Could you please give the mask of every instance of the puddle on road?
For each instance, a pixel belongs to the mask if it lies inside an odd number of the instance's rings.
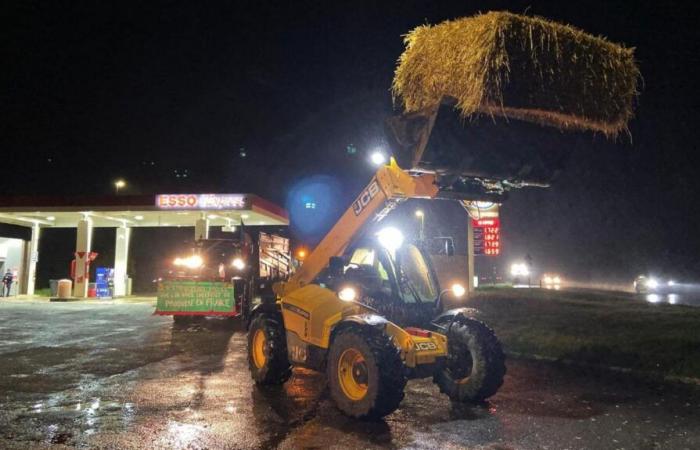
[[[2,434],[7,438],[19,441],[29,441],[73,445],[75,437],[92,435],[98,432],[118,432],[127,428],[133,423],[136,413],[135,405],[129,402],[123,403],[112,401],[105,401],[98,397],[77,401],[57,394],[44,401],[37,402],[17,414],[14,421],[9,424],[4,424]]]
[[[167,429],[167,433],[160,438],[160,443],[166,445],[171,448],[192,448],[202,438],[202,434],[207,430],[204,426],[185,423],[180,423],[172,420],[168,422]]]

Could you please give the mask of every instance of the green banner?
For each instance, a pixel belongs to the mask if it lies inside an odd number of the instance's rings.
[[[220,313],[229,313],[234,312],[234,291],[232,283],[200,281],[164,281],[159,283],[156,312],[192,312],[203,313],[207,312]]]

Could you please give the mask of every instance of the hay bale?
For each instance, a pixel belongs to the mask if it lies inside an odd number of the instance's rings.
[[[436,107],[445,97],[455,99],[464,118],[480,113],[518,119],[564,129],[591,130],[614,136],[626,129],[633,112],[633,102],[637,93],[638,68],[634,60],[633,49],[614,44],[601,37],[595,37],[575,28],[536,17],[527,17],[505,12],[491,12],[477,16],[449,21],[433,26],[419,26],[405,36],[406,49],[399,59],[392,87],[394,99],[402,101],[407,112]]]

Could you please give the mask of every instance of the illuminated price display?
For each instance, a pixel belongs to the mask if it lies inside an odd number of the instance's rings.
[[[484,218],[482,219],[472,219],[473,238],[475,255],[496,256],[500,254],[500,218]]]

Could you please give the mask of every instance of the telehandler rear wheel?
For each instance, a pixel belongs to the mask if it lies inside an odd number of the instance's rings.
[[[448,395],[452,400],[462,402],[477,402],[482,401],[495,394],[503,383],[503,378],[506,372],[505,359],[501,346],[493,330],[480,321],[459,316],[452,325],[448,334],[448,355],[445,365],[434,374],[434,382],[439,385],[440,391]]]
[[[270,314],[261,313],[252,320],[248,333],[248,358],[251,375],[255,382],[262,385],[281,384],[288,380],[291,375],[291,367],[287,357],[286,340],[281,319]]]
[[[357,418],[378,419],[396,410],[403,398],[406,381],[403,364],[398,349],[384,333],[371,327],[352,327],[340,331],[335,337],[331,345],[328,357],[327,372],[330,393],[338,408],[347,415]]]

